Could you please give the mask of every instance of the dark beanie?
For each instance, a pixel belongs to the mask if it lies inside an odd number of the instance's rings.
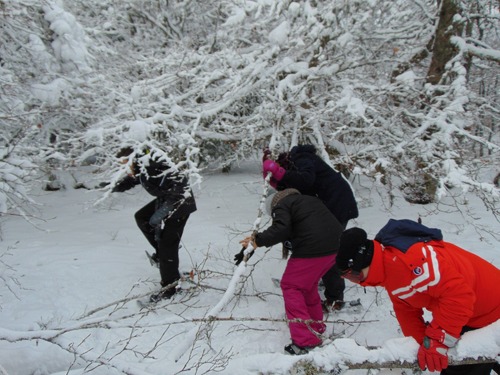
[[[277,162],[279,165],[285,169],[289,169],[290,165],[290,153],[288,152],[283,152],[278,155]]]
[[[341,271],[351,268],[356,271],[360,271],[364,268],[370,265],[373,255],[373,242],[367,239],[367,232],[360,228],[355,227],[344,231],[341,236],[339,250],[336,259],[336,264]]]

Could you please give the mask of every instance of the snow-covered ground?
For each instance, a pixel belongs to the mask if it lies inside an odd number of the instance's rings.
[[[150,248],[135,225],[133,213],[152,199],[140,186],[126,193],[116,194],[96,208],[93,204],[103,193],[95,190],[74,190],[74,178],[65,174],[67,189],[57,192],[41,192],[35,199],[43,205],[43,220],[35,220],[37,228],[18,217],[2,222],[2,238],[0,254],[0,371],[10,375],[79,374],[286,374],[300,359],[308,359],[328,370],[344,362],[414,360],[418,346],[413,339],[402,337],[385,290],[375,288],[363,289],[348,282],[347,300],[361,299],[362,307],[350,307],[327,317],[328,333],[335,340],[303,357],[283,355],[283,346],[290,342],[281,293],[270,278],[280,278],[286,264],[278,246],[270,249],[259,248],[246,266],[234,267],[233,257],[240,249],[238,241],[249,234],[256,222],[259,203],[264,188],[259,164],[245,162],[228,173],[204,172],[202,185],[194,189],[198,208],[187,223],[180,253],[182,271],[192,272],[193,279],[183,283],[184,292],[152,309],[141,309],[133,296],[143,295],[158,288],[159,272],[149,264],[144,252]],[[440,228],[447,240],[467,249],[500,266],[500,243],[487,233],[498,233],[498,224],[480,202],[470,198],[468,209],[476,219],[445,206],[415,206],[397,198],[391,209],[369,182],[354,181],[360,205],[360,217],[348,226],[362,226],[372,238],[390,218],[415,220],[421,215],[425,225]],[[500,352],[500,326],[498,322],[487,330],[466,334],[454,355],[458,358]],[[398,374],[403,370],[381,370],[381,374]],[[350,370],[346,374],[365,374],[367,370]],[[262,217],[261,229],[268,224],[268,217]],[[100,181],[87,181],[86,185],[93,186]],[[380,347],[369,350],[363,347]]]

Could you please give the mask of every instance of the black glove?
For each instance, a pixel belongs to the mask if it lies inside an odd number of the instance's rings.
[[[236,267],[237,266],[243,261],[245,254],[244,255],[245,248],[242,248],[240,252],[236,254],[235,253],[234,259]],[[248,256],[247,260],[250,259],[254,252],[252,250],[252,252],[248,254]]]
[[[115,193],[116,192],[120,193],[128,190],[134,187],[140,183],[139,180],[131,176],[127,176],[120,181],[112,188],[111,192]]]
[[[154,213],[150,218],[149,222],[150,226],[155,227],[159,226],[161,224],[162,220],[166,218],[172,211],[173,207],[174,206],[167,202],[164,202]]]

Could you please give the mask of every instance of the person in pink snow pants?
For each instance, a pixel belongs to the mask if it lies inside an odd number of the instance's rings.
[[[298,190],[290,188],[271,194],[266,201],[266,211],[272,216],[272,224],[266,230],[256,233],[240,241],[244,250],[250,243],[254,249],[261,246],[270,247],[276,244],[290,242],[289,246],[283,246],[283,259],[290,257],[281,280],[281,286],[292,342],[284,347],[286,353],[294,355],[306,354],[312,348],[321,345],[322,341],[321,335],[326,329],[323,319],[321,300],[318,291],[318,284],[323,275],[335,264],[336,253],[339,247],[340,238],[343,229],[340,223],[319,198],[301,194]],[[237,265],[243,258],[243,250],[234,257]],[[289,255],[290,248],[294,250]]]

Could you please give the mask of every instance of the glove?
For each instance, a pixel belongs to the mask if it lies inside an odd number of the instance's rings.
[[[237,266],[243,261],[245,254],[244,255],[245,248],[242,248],[240,252],[234,255],[235,266],[236,264]],[[250,259],[254,252],[252,252],[248,254],[247,260]]]
[[[113,187],[111,191],[113,193],[117,192],[119,193],[124,192],[136,186],[139,182],[139,181],[135,179],[136,178],[130,176],[126,176]]]
[[[280,181],[283,177],[286,172],[287,171],[283,168],[277,163],[272,160],[268,160],[270,159],[264,161],[263,166],[263,174],[265,178],[270,171],[272,175],[272,176],[276,181]]]
[[[160,208],[158,208],[150,218],[149,222],[150,226],[155,227],[159,226],[163,220],[164,219],[169,215],[173,208],[173,206],[172,205],[168,203],[164,203]]]
[[[448,367],[448,357],[447,355],[448,347],[426,336],[424,339],[423,344],[420,346],[417,357],[419,366],[421,370],[425,370],[427,368],[428,371],[441,371]]]
[[[429,371],[441,371],[448,367],[448,359],[447,352],[449,347],[453,347],[457,343],[458,339],[440,328],[433,327],[432,324],[426,328],[425,335],[423,343],[418,352],[418,359],[419,367],[423,370],[425,370],[426,366]]]
[[[449,348],[454,347],[457,343],[459,339],[458,337],[455,337],[448,333],[444,330],[441,328],[433,326],[432,323],[430,325],[426,327],[425,334],[425,336],[429,337],[429,338],[437,341],[442,344],[443,344]]]

